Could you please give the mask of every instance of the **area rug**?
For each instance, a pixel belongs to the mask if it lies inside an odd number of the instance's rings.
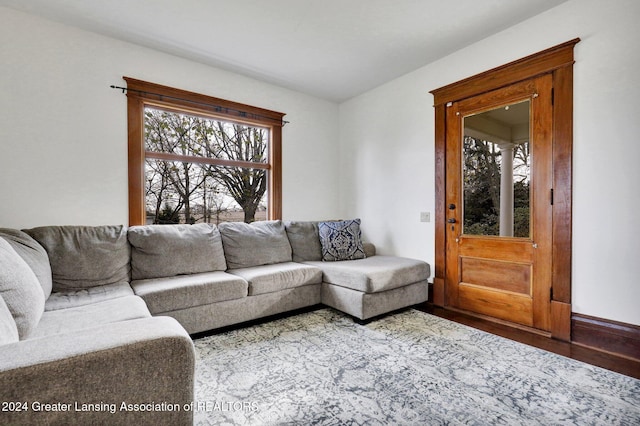
[[[389,315],[365,325],[358,324],[349,317],[329,308],[315,311],[199,339],[194,342],[197,353],[195,423],[214,425],[587,425],[640,425],[640,380],[619,374],[522,344],[412,309]]]

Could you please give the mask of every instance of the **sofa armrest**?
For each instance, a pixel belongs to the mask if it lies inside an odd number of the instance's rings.
[[[376,255],[376,248],[374,244],[373,243],[365,242],[364,241],[363,246],[366,257],[371,257]]]
[[[16,424],[192,424],[194,414],[184,406],[193,402],[195,358],[193,344],[187,333],[174,319],[166,317],[153,317],[108,324],[71,333],[46,336],[0,346],[0,399],[3,423]]]

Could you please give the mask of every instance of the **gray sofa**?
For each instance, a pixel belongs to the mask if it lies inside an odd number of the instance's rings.
[[[130,247],[127,238],[127,228],[120,226],[98,227],[45,227],[22,231],[7,229],[0,230],[0,366],[0,422],[4,424],[192,424],[193,414],[181,408],[193,400],[195,354],[190,336],[176,320],[166,317],[152,317],[144,301],[134,293],[129,284]],[[173,406],[148,406],[163,403]]]
[[[375,254],[373,245],[362,243],[358,220],[326,222],[269,222],[183,225],[38,227],[24,231],[0,228],[0,400],[13,403],[2,417],[9,423],[191,424],[192,412],[184,409],[193,399],[194,350],[189,335],[322,303],[363,320],[427,300],[428,263],[416,260]]]

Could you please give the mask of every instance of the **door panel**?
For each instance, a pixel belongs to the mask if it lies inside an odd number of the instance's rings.
[[[497,290],[502,290],[527,295],[531,294],[532,269],[530,263],[521,263],[464,257],[461,257],[461,281],[467,283],[475,283],[479,285]]]
[[[552,124],[551,75],[546,75],[448,105],[446,113],[447,131],[446,164],[447,220],[445,233],[446,241],[446,304],[461,309],[544,330],[550,329],[551,244],[552,208],[549,197],[552,181]],[[526,123],[519,122],[523,116]]]
[[[500,291],[492,290],[465,283],[460,283],[460,304],[459,308],[477,313],[512,322],[528,326],[533,327],[533,317],[532,298],[528,296]]]

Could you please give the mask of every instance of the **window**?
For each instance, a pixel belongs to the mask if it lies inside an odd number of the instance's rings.
[[[217,224],[222,221],[251,221],[281,218],[281,130],[284,114],[141,81],[125,77],[127,84],[129,141],[129,225],[208,222]]]

